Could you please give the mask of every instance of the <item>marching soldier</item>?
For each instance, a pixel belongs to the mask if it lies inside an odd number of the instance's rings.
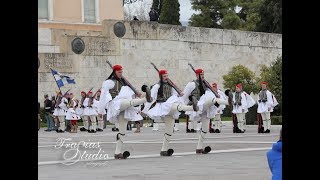
[[[215,129],[213,129],[214,133],[220,133],[221,131],[221,124],[222,126],[221,119],[221,114],[223,114],[223,110],[225,109],[226,105],[219,105],[216,110],[216,115],[215,113],[214,121]],[[225,94],[221,90],[217,88],[217,83],[213,83],[212,86],[213,90],[214,90],[219,94],[220,98],[224,99],[226,102],[228,99]],[[211,128],[212,130],[212,127]]]
[[[112,68],[113,70],[112,74],[103,82],[102,86],[101,93],[98,110],[99,115],[101,118],[103,114],[107,114],[107,120],[112,123],[119,122],[119,132],[116,137],[116,142],[115,159],[126,159],[130,154],[128,151],[122,152],[123,139],[125,135],[126,126],[128,121],[132,120],[132,117],[136,116],[140,109],[141,108],[133,106],[138,106],[146,102],[151,102],[150,90],[146,85],[142,86],[142,90],[146,93],[146,97],[142,98],[140,93],[122,76],[123,69],[121,65],[115,65]],[[135,99],[134,96],[140,97]],[[138,120],[139,118],[134,117]],[[139,114],[141,118],[143,117]],[[104,110],[107,109],[107,112]]]
[[[63,97],[61,92],[60,90],[57,94],[56,106],[53,115],[56,116],[57,116],[60,123],[60,125],[58,129],[56,131],[57,133],[61,133],[65,131],[65,119],[66,113],[68,109],[67,108],[68,101],[66,97]]]
[[[64,118],[68,121],[72,121],[70,123],[71,128],[70,129],[70,133],[77,133],[77,127],[78,129],[77,122],[80,118],[81,117],[77,114],[76,113],[75,109],[78,105],[78,100],[74,99],[73,94],[74,93],[70,93],[70,100],[68,104],[69,108],[66,114],[66,118]]]
[[[88,130],[89,133],[96,133],[96,117],[98,114],[96,110],[94,108],[95,104],[97,103],[93,96],[92,91],[89,91],[88,93],[88,97],[85,99],[83,103],[84,107],[83,113],[85,120],[86,118],[88,123],[89,122],[88,118],[90,118],[91,124],[91,125]]]
[[[273,109],[278,103],[274,96],[273,95],[268,89],[267,91],[267,82],[261,82],[261,88],[262,88],[258,95],[258,106],[257,113],[259,113],[261,115],[262,119],[262,128],[259,129],[258,132],[269,133],[270,133],[270,128],[271,124],[270,113],[273,112]]]
[[[97,131],[103,131],[104,123],[103,117],[99,116],[97,116],[98,126]],[[96,94],[96,99],[95,97],[96,102],[95,107],[94,105],[96,111],[98,112],[98,108],[99,104],[98,106],[100,100],[101,90],[99,89]]]
[[[174,153],[173,149],[167,149],[173,132],[174,123],[175,119],[179,119],[180,111],[196,111],[198,107],[194,106],[190,106],[184,105],[179,97],[183,96],[183,92],[177,92],[177,87],[169,79],[167,70],[162,69],[158,72],[160,80],[157,84],[153,85],[151,92],[151,96],[154,101],[149,103],[146,103],[143,112],[156,122],[165,122],[165,130],[162,147],[160,153],[161,156],[170,156]],[[153,108],[149,109],[154,102],[157,102]]]
[[[197,154],[206,154],[211,151],[210,145],[203,149],[203,142],[207,133],[209,129],[209,122],[211,117],[212,119],[215,115],[217,107],[222,104],[228,104],[228,102],[222,99],[216,97],[214,93],[209,89],[211,85],[206,83],[204,79],[204,71],[201,69],[197,69],[195,72],[197,79],[187,84],[184,91],[184,100],[188,99],[192,102],[193,106],[197,106],[199,110],[196,112],[185,111],[191,121],[201,121],[202,123],[197,146],[196,151]]]
[[[80,128],[80,131],[88,131],[89,129],[89,125],[88,118],[85,116],[84,116],[83,112],[85,107],[84,106],[83,104],[85,99],[87,98],[87,95],[85,91],[82,91],[81,94],[81,98],[79,103],[75,111],[76,111],[77,114],[80,115],[80,116],[83,121],[83,127]]]

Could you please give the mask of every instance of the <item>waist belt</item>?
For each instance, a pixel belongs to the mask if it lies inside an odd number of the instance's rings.
[[[157,103],[161,103],[166,101],[165,100],[156,100]]]

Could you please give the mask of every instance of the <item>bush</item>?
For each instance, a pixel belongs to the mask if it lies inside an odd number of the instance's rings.
[[[253,72],[246,67],[242,65],[236,65],[238,66],[233,66],[231,70],[228,74],[222,76],[224,81],[223,84],[225,89],[226,88],[230,89],[234,91],[235,90],[235,86],[239,83],[241,83],[243,87],[243,90],[249,94],[251,94],[251,92],[255,93],[259,92],[259,88],[256,84],[257,77],[256,79],[255,75],[254,72]]]
[[[282,125],[282,116],[271,116],[271,124],[274,125]]]
[[[257,111],[258,105],[256,105],[252,106],[252,107],[248,109],[248,114],[247,112],[245,116],[246,120],[246,124],[249,125],[255,125],[259,124],[257,122]]]
[[[264,81],[268,82],[268,89],[273,93],[277,100],[279,104],[274,110],[274,115],[278,115],[278,116],[282,114],[282,57],[277,57],[277,59],[273,62],[272,62],[270,66],[263,65],[260,69],[261,72],[259,80],[258,79],[259,82]]]
[[[42,120],[42,122],[46,123],[45,113],[45,109],[44,108],[40,108],[40,117]]]
[[[223,114],[220,116],[225,117],[232,117],[232,111],[230,106],[228,104],[224,110],[223,109]]]

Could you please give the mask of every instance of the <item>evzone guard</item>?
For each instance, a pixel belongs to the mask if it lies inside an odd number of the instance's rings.
[[[97,116],[97,121],[98,125],[96,131],[100,132],[103,131],[104,121],[103,122],[103,117],[99,116]],[[96,93],[95,100],[96,104],[95,104],[94,108],[96,111],[97,112],[98,112],[99,100],[100,102],[101,89],[99,89]]]
[[[70,133],[77,133],[77,127],[78,129],[77,122],[81,117],[76,113],[75,109],[77,108],[78,104],[78,100],[73,97],[73,93],[70,93],[70,100],[68,104],[68,110],[66,114],[66,118],[64,119],[72,121],[70,122],[71,126]]]
[[[225,109],[226,105],[222,104],[224,105],[220,105],[217,107],[214,119],[214,123],[215,129],[213,129],[212,124],[210,119],[210,133],[220,133],[221,131],[221,124],[222,126],[221,118],[221,114],[223,114],[223,110]],[[220,98],[224,99],[226,102],[228,99],[224,92],[222,92],[219,88],[218,90],[217,83],[213,83],[212,86],[213,90],[217,92],[219,94]]]
[[[271,121],[270,117],[270,113],[273,112],[273,108],[278,105],[278,103],[276,99],[272,93],[267,89],[267,82],[261,82],[261,90],[258,95],[258,101],[257,99],[258,106],[257,111],[258,115],[258,133],[270,133]]]
[[[55,131],[58,133],[63,133],[65,130],[65,118],[68,108],[67,106],[68,102],[67,98],[64,96],[69,92],[67,91],[63,96],[60,90],[57,94],[57,97],[55,109],[53,115],[57,117],[59,121],[60,125],[58,129]]]
[[[144,106],[143,112],[156,122],[165,122],[165,130],[162,147],[160,153],[161,156],[171,156],[175,150],[168,148],[171,137],[172,137],[175,119],[179,119],[180,111],[197,111],[197,105],[192,106],[188,106],[184,104],[181,98],[183,96],[183,92],[169,79],[167,70],[163,69],[159,71],[153,63],[152,64],[157,71],[160,79],[156,84],[154,84],[151,90],[151,96],[153,100],[152,102],[145,103],[145,108]],[[152,108],[153,103],[156,103]]]
[[[90,90],[88,93],[88,97],[84,100],[83,105],[84,106],[83,115],[87,122],[89,122],[89,119],[90,117],[91,125],[88,130],[89,133],[96,133],[96,117],[98,114],[94,107],[95,105],[97,108],[97,101],[94,99],[92,91]]]
[[[211,151],[211,147],[209,145],[203,149],[203,142],[207,133],[209,130],[209,124],[210,118],[214,117],[216,112],[217,106],[225,104],[226,105],[229,103],[225,100],[217,97],[220,96],[213,90],[211,86],[204,78],[204,69],[199,69],[195,70],[191,64],[189,64],[195,73],[197,79],[187,84],[184,90],[184,94],[183,99],[187,102],[189,98],[193,105],[197,104],[198,111],[186,111],[186,115],[189,115],[189,119],[192,121],[201,121],[202,123],[199,135],[198,143],[196,149],[196,154],[206,154]]]
[[[242,90],[242,86],[240,83],[236,85],[236,91],[237,92],[233,93],[232,99],[233,109],[232,107],[233,118],[236,118],[237,125],[237,129],[234,128],[233,132],[236,133],[244,133],[245,131],[245,115],[248,111],[248,108],[252,107],[255,103],[252,97],[244,91]]]
[[[98,113],[101,119],[103,114],[107,114],[107,120],[113,123],[119,122],[119,132],[116,136],[116,142],[115,159],[125,159],[131,155],[128,151],[122,152],[123,140],[128,121],[132,121],[132,116],[135,119],[142,119],[137,117],[139,115],[140,105],[146,102],[151,102],[150,89],[145,85],[142,86],[142,91],[146,92],[146,97],[142,97],[142,94],[135,89],[122,75],[123,69],[121,65],[116,65],[112,66],[110,62],[108,60],[107,63],[112,67],[113,71],[111,74],[102,84],[101,94],[98,109]]]

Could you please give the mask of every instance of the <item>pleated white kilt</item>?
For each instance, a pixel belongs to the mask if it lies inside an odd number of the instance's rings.
[[[210,99],[211,100],[215,97],[211,91],[211,93],[207,91],[206,92],[206,93],[200,97],[200,98],[197,105],[198,105],[199,109],[197,112],[193,111],[186,111],[185,115],[189,115],[189,120],[192,121],[200,121],[203,119],[205,119],[210,118],[210,119],[215,117],[216,112],[217,108],[215,105],[208,107],[208,109],[204,109],[204,105],[206,101]]]
[[[98,114],[96,110],[92,107],[85,107],[83,111],[83,114],[81,115],[93,116],[93,115],[97,116]]]
[[[82,118],[77,114],[73,108],[69,108],[66,114],[66,118],[64,119],[69,120],[78,120]]]
[[[169,114],[174,103],[181,103],[181,101],[177,96],[173,95],[164,102],[160,103],[156,103],[156,105],[147,112],[147,115],[156,122],[164,122],[164,120],[163,118],[167,115],[172,115],[172,116],[174,119],[178,119],[180,114],[182,114],[177,110],[175,111],[171,114]]]
[[[258,113],[273,112],[273,107],[269,105],[266,103],[261,102],[257,104],[259,105],[258,106],[257,111]],[[271,107],[271,110],[269,111],[268,112],[268,107]]]
[[[112,123],[114,124],[114,123],[118,122],[118,115],[120,114],[120,110],[121,102],[123,99],[132,100],[133,98],[134,92],[127,86],[123,86],[120,91],[118,95],[112,100],[108,102],[106,107],[107,109],[107,120]],[[140,110],[140,106],[136,107],[132,107],[132,106],[124,110],[124,118],[128,121],[138,121],[143,119],[139,112]]]
[[[65,116],[67,111],[67,110],[60,108],[56,108],[54,111],[53,115],[56,116]]]
[[[81,117],[83,114],[83,110],[84,112],[83,108],[77,107],[75,110],[76,114],[80,115]]]
[[[247,110],[246,106],[241,105],[241,106],[236,105],[238,106],[233,105],[233,108],[232,113],[236,114],[239,113],[247,113],[248,112],[248,108]],[[242,109],[244,109],[244,112],[242,112]]]

